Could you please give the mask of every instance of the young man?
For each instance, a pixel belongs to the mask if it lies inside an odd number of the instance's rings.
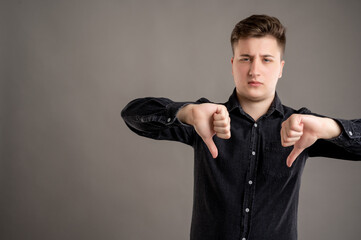
[[[276,93],[277,80],[281,77],[284,64],[283,56],[286,42],[285,29],[277,18],[264,15],[253,15],[239,22],[235,27],[231,35],[231,41],[233,56],[231,60],[235,89],[227,102],[223,104],[215,104],[203,98],[195,102],[174,102],[165,98],[146,98],[133,100],[123,110],[121,114],[129,128],[139,135],[155,139],[162,139],[179,141],[192,146],[195,152],[194,197],[191,231],[191,239],[254,240],[297,240],[297,213],[301,174],[308,157],[321,156],[354,160],[361,160],[361,120],[350,120],[332,119],[314,114],[305,108],[298,110],[282,105]]]

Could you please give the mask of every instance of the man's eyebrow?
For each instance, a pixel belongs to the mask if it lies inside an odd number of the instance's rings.
[[[276,58],[272,55],[270,54],[265,54],[260,56],[267,57]]]
[[[263,57],[268,57],[275,58],[273,55],[269,54],[260,55]],[[251,55],[247,54],[241,54],[238,56],[243,57],[251,57]]]

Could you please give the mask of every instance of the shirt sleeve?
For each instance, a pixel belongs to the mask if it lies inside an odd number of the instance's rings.
[[[317,140],[313,145],[309,147],[308,153],[310,157],[320,156],[340,159],[361,161],[361,119],[348,120],[340,119],[333,119],[339,124],[342,130],[341,134],[337,137],[332,139],[327,140],[321,139]]]
[[[194,139],[196,133],[193,126],[188,125],[181,122],[176,117],[177,112],[183,107],[191,103],[195,104],[200,103],[205,101],[201,99],[196,102],[175,102],[167,98],[158,98],[149,97],[145,98],[139,98],[134,100],[127,104],[121,112],[121,116],[129,128],[138,135],[158,140],[165,140],[178,141],[189,145],[193,145]]]

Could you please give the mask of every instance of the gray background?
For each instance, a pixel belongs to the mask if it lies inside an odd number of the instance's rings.
[[[177,100],[195,100],[203,96],[217,102],[226,102],[234,87],[231,73],[229,36],[236,22],[254,13],[264,13],[278,17],[288,27],[285,70],[283,77],[279,82],[278,92],[282,102],[295,108],[305,106],[318,113],[330,116],[349,119],[361,117],[360,96],[361,81],[359,75],[361,48],[360,1],[257,1],[130,1],[27,1],[23,0],[7,1],[1,0],[0,7],[1,128],[0,191],[0,239],[127,239],[167,239],[180,240],[188,238],[191,218],[193,182],[193,154],[191,148],[183,144],[142,138],[130,132],[119,116],[121,109],[133,98],[148,96],[162,96]],[[361,164],[357,162],[315,158],[309,160],[303,176],[299,212],[299,239],[356,240],[361,239]]]

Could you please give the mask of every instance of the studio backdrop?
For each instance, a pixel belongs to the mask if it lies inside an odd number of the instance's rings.
[[[262,1],[258,0],[216,1],[135,1],[131,0],[81,1],[2,0],[0,4],[0,69],[1,73],[0,130],[1,141],[0,152],[0,239],[9,240],[45,239],[60,240],[68,239],[109,240],[169,239],[182,240],[189,238],[193,195],[193,151],[189,146],[179,143],[146,139],[132,133],[120,117],[120,111],[132,99],[149,96],[170,98],[176,101],[195,101],[203,96],[215,102],[226,102],[234,87],[230,61],[232,54],[229,38],[235,23],[252,14],[266,14],[278,17],[288,30],[284,73],[279,82],[277,92],[283,103],[294,108],[306,107],[313,111],[330,117],[350,119],[361,118],[360,90],[361,22],[361,5],[359,1]],[[303,175],[299,206],[299,239],[336,240],[361,240],[361,163],[357,162],[320,158],[309,158]]]

